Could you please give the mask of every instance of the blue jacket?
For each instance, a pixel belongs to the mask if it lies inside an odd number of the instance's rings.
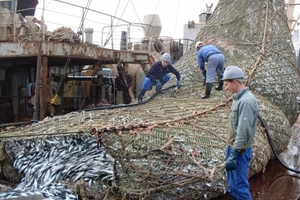
[[[205,62],[207,62],[210,55],[222,53],[219,49],[212,45],[207,45],[202,47],[198,50],[197,55],[197,61],[199,65],[201,70],[205,70],[205,66],[204,68]]]
[[[162,62],[161,61],[157,61],[151,66],[149,71],[148,72],[146,76],[147,77],[151,80],[151,82],[155,83],[156,81],[157,80],[162,81],[162,79],[165,75],[169,73],[174,73],[172,74],[176,75],[177,80],[180,80],[180,73],[170,64],[169,64],[165,67],[162,66]]]

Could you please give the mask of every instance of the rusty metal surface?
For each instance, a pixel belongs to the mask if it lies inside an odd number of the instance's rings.
[[[17,42],[0,42],[0,65],[9,68],[13,66],[15,69],[24,68],[36,67],[37,73],[36,82],[40,87],[35,90],[35,95],[34,99],[35,105],[40,105],[34,108],[33,120],[40,120],[47,116],[48,113],[51,109],[51,104],[49,108],[48,100],[52,98],[52,84],[48,83],[48,66],[57,66],[61,67],[66,66],[82,66],[89,65],[110,64],[123,63],[148,64],[149,60],[149,53],[138,51],[123,51],[101,48],[97,46],[90,46],[86,44],[76,44],[68,42],[46,41],[21,41]],[[50,91],[48,95],[47,91]]]
[[[95,46],[89,46],[85,44],[80,44],[72,45],[69,43],[58,42],[46,41],[42,41],[42,56],[55,57],[66,57],[70,54],[72,47],[74,48],[72,53],[70,56],[74,58],[90,60],[101,60],[102,62],[113,63],[120,59],[120,62],[135,63],[148,63],[149,54],[145,52],[131,51],[122,51],[102,48]],[[34,57],[38,55],[39,49],[39,41],[26,41],[22,42],[0,42],[0,59],[5,58],[5,59],[19,57]]]

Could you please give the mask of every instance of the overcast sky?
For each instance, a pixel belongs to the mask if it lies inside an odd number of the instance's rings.
[[[154,14],[159,15],[162,26],[161,36],[169,36],[175,39],[183,38],[183,26],[188,23],[188,21],[194,20],[195,22],[199,22],[199,14],[206,10],[206,4],[211,5],[213,2],[213,9],[217,6],[218,0],[160,0],[96,0],[92,0],[89,8],[104,13],[118,17],[133,23],[142,23],[145,15]],[[82,16],[82,9],[59,2],[55,0],[39,0],[36,12],[36,18],[41,19],[42,14],[43,2],[45,2],[44,6],[45,10],[44,15],[45,24],[48,26],[48,30],[52,31],[56,28],[63,26],[68,26],[75,30],[79,25],[81,20],[79,16]],[[88,26],[99,27],[108,25],[110,18],[89,11],[86,18],[91,21],[87,20],[84,26],[86,29]],[[89,0],[59,0],[62,1],[67,2],[85,7]],[[135,30],[131,31],[144,33],[139,27]],[[123,22],[116,20],[113,24],[124,24]],[[72,15],[68,17],[66,14]]]
[[[209,5],[213,4],[212,10],[215,9],[219,0],[137,0],[92,0],[89,7],[91,10],[87,12],[84,28],[88,28],[92,27],[94,30],[94,43],[102,45],[107,40],[109,40],[110,35],[108,26],[111,24],[111,17],[94,12],[95,11],[107,14],[127,21],[131,23],[142,23],[144,18],[146,15],[155,14],[159,15],[162,27],[160,36],[166,36],[171,37],[174,39],[179,39],[183,38],[183,26],[192,20],[199,23],[199,15],[207,9],[206,4]],[[81,18],[83,14],[83,9],[78,7],[66,4],[65,2],[83,7],[87,6],[89,0],[40,0],[36,10],[36,18],[41,19],[43,8],[45,8],[44,13],[44,19],[45,23],[48,27],[48,30],[52,31],[57,28],[64,26],[72,28],[76,33],[81,22]],[[143,29],[139,26],[131,26],[129,34],[131,39],[138,38],[139,40],[144,37]],[[119,27],[114,29],[114,34],[120,37],[122,29],[128,32],[127,26],[125,26],[126,22],[114,19],[113,24]],[[297,18],[299,12],[297,12],[300,6],[295,6],[294,18]],[[106,32],[107,33],[102,35],[102,32]]]

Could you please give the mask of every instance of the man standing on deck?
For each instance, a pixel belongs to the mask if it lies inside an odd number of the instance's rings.
[[[244,75],[242,70],[236,66],[228,66],[225,70],[223,79],[225,89],[233,93],[234,93],[234,101],[231,108],[226,144],[226,166],[229,198],[229,200],[252,200],[248,178],[249,164],[252,157],[252,149],[257,126],[258,112],[258,105],[254,95],[250,92],[248,87],[245,87],[243,83]]]
[[[181,80],[180,74],[172,65],[170,56],[168,53],[164,53],[161,58],[161,61],[158,61],[153,64],[147,74],[142,85],[141,90],[138,97],[138,103],[142,103],[143,96],[144,96],[146,91],[151,89],[153,85],[156,85],[156,92],[160,92],[160,89],[161,91],[163,85],[169,81],[171,77],[170,77],[169,73],[174,73],[172,74],[176,75],[177,81],[177,88],[179,89],[181,86],[180,78]]]

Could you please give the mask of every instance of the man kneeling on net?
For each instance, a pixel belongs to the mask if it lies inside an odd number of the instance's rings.
[[[146,91],[151,89],[153,87],[152,86],[156,85],[156,92],[160,92],[162,88],[163,85],[169,81],[171,77],[170,77],[169,73],[173,73],[176,76],[177,80],[177,88],[179,89],[181,86],[180,78],[181,80],[180,74],[172,65],[170,56],[168,53],[164,53],[161,58],[161,60],[154,63],[150,68],[143,82],[138,98],[138,103],[142,103],[143,96],[145,95]]]

